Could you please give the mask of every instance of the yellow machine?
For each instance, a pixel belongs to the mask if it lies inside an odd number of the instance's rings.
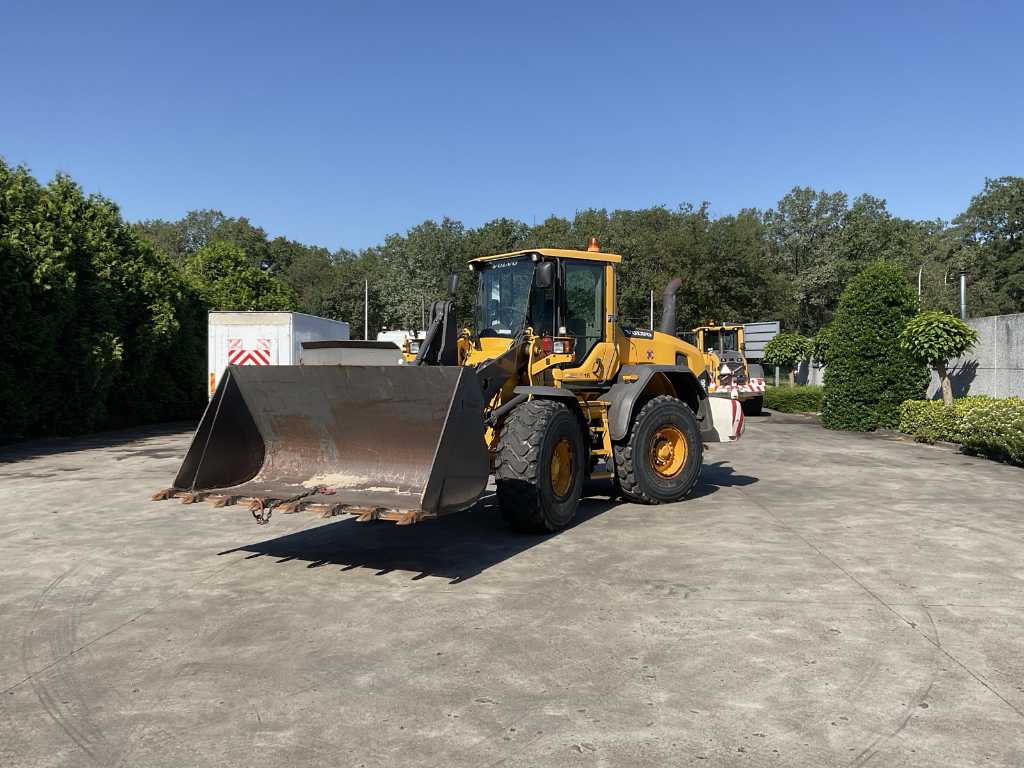
[[[411,364],[392,366],[313,366],[229,367],[206,411],[173,485],[154,497],[232,504],[244,500],[260,523],[274,510],[291,512],[307,506],[326,514],[354,513],[361,519],[387,519],[408,523],[472,506],[494,474],[501,511],[512,526],[525,531],[557,531],[573,519],[586,477],[611,477],[619,494],[636,502],[655,504],[683,499],[699,479],[704,441],[730,441],[742,434],[743,415],[732,398],[708,397],[702,351],[665,332],[624,329],[616,313],[616,268],[622,257],[601,251],[594,239],[587,251],[540,248],[473,259],[468,266],[478,279],[475,318],[460,331],[450,300],[433,303],[430,328]],[[666,292],[662,329],[674,329],[676,280]]]
[[[697,347],[704,353],[709,376],[708,389],[710,393],[727,394],[741,402],[743,411],[746,415],[761,415],[765,386],[763,368],[758,364],[749,364],[745,356],[743,324],[718,324],[711,320],[706,325],[694,329]]]

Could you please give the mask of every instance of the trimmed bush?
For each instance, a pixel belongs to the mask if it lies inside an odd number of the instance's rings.
[[[764,400],[765,407],[781,412],[792,413],[821,412],[823,400],[823,388],[819,386],[788,386],[786,387],[768,387],[765,393]]]
[[[908,321],[917,311],[917,297],[905,279],[902,268],[892,262],[878,261],[853,278],[840,298],[839,305],[828,331],[822,422],[827,428],[862,431],[897,425],[900,405],[905,401],[922,397],[928,381],[927,367],[899,346],[899,336]]]
[[[936,371],[940,380],[943,399],[946,406],[952,406],[953,398],[947,365],[948,359],[960,357],[977,341],[978,333],[960,319],[941,311],[924,311],[909,321],[900,335],[900,347],[931,367]]]
[[[770,340],[764,349],[762,362],[770,366],[790,367],[789,377],[791,386],[795,386],[795,379],[796,369],[802,361],[809,359],[812,353],[813,345],[812,341],[796,333],[780,333]]]
[[[900,408],[899,429],[923,442],[947,441],[961,444],[968,450],[998,459],[1005,459],[1024,465],[1024,400],[1017,398],[996,399],[982,396],[955,399],[952,407],[947,407],[940,401],[906,401]]]
[[[966,412],[963,418],[963,445],[967,448],[992,457],[1005,458],[1019,464],[1024,464],[1024,401],[1020,398],[1008,398],[1004,399],[993,399]]]

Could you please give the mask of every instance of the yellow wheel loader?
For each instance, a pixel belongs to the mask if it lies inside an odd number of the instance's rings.
[[[676,281],[667,289],[662,333],[624,328],[616,313],[616,268],[622,257],[602,252],[594,239],[587,251],[540,248],[473,259],[469,266],[478,279],[475,313],[471,326],[458,330],[451,301],[434,302],[429,330],[411,364],[388,366],[315,365],[311,366],[229,367],[207,408],[172,487],[153,496],[228,505],[243,501],[261,524],[273,513],[310,509],[326,516],[351,512],[362,520],[387,519],[405,524],[471,507],[494,475],[501,512],[513,528],[526,531],[554,531],[567,525],[575,515],[585,478],[610,477],[617,493],[632,501],[653,504],[680,500],[693,489],[701,469],[704,441],[730,441],[742,434],[743,416],[734,399],[708,396],[704,358],[699,350],[673,336]]]
[[[717,323],[711,321],[693,330],[698,348],[705,353],[705,361],[709,374],[708,393],[726,394],[738,400],[745,414],[756,416],[762,413],[765,388],[764,372],[761,365],[748,362],[745,356],[744,337],[744,328],[743,324]]]

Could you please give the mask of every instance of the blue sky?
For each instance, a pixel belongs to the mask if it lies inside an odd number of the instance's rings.
[[[879,195],[898,216],[948,219],[963,209],[987,176],[1024,175],[1024,90],[1020,49],[1024,12],[1022,3],[875,3],[329,2],[250,3],[126,2],[8,2],[0,10],[4,44],[0,49],[0,155],[46,179],[59,170],[119,203],[127,219],[179,217],[192,208],[215,208],[251,219],[272,233],[327,247],[364,247],[429,218],[452,216],[472,226],[502,215],[531,222],[589,207],[632,208],[708,200],[715,215],[771,205],[794,185]]]

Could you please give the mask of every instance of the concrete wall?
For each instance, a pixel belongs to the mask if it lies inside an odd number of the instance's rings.
[[[950,363],[951,381],[954,396],[985,395],[996,397],[1024,397],[1024,313],[968,319],[967,324],[979,332],[979,339],[973,348],[963,357]],[[805,361],[799,367],[796,379],[798,384],[823,384],[824,367]],[[933,399],[942,398],[938,378],[933,372],[927,395]],[[788,382],[788,369],[781,369],[780,383]],[[774,368],[765,368],[766,379],[773,379]]]
[[[1024,397],[1024,313],[968,319],[966,323],[979,332],[978,341],[965,356],[951,363],[950,370],[952,387],[954,396],[975,395],[988,395],[994,397]],[[933,373],[927,394],[932,398],[940,398],[938,377]]]

